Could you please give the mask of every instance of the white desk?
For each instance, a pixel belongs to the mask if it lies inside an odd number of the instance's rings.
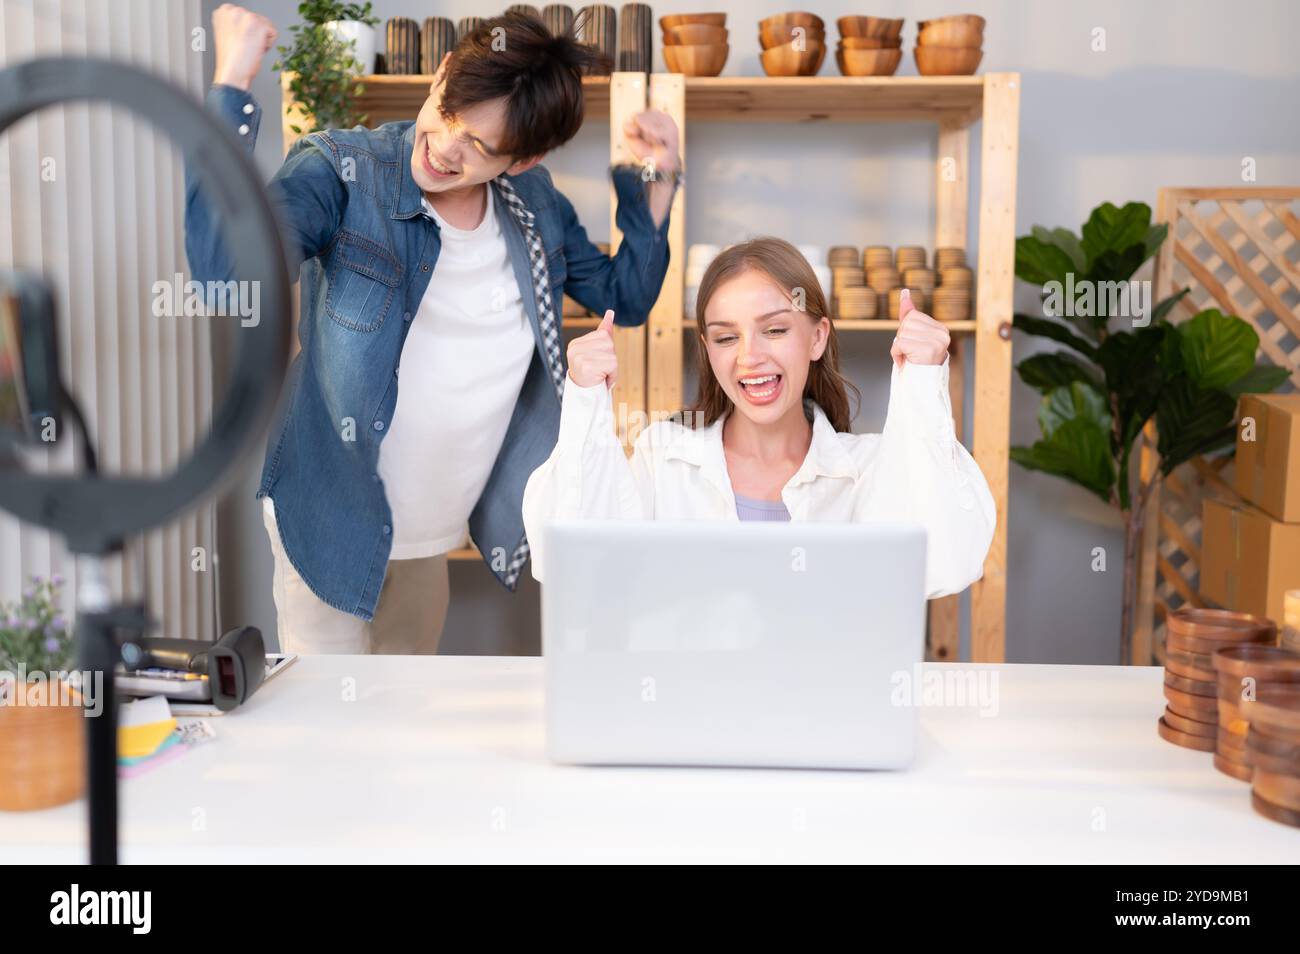
[[[364,861],[449,861],[1284,862],[1300,862],[1300,832],[1254,814],[1247,785],[1216,772],[1209,755],[1175,747],[1157,737],[1155,723],[1163,707],[1160,668],[994,665],[1000,685],[999,714],[984,718],[973,708],[922,708],[922,746],[915,768],[905,773],[559,767],[545,760],[539,658],[444,657],[316,657],[302,659],[237,713],[212,720],[220,738],[121,786],[123,862]],[[83,861],[85,804],[81,802],[40,813],[0,813],[0,862]],[[351,679],[356,701],[344,700]]]

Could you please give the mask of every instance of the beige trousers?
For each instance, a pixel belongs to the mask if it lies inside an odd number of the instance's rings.
[[[354,615],[338,610],[319,599],[299,576],[283,550],[271,503],[266,497],[262,511],[274,558],[273,596],[277,611],[280,652],[303,654],[436,654],[449,603],[449,581],[446,555],[415,559],[389,561],[374,619],[369,623]]]

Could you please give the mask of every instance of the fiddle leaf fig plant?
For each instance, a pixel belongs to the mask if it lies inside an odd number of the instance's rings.
[[[1289,377],[1289,369],[1255,364],[1259,340],[1255,329],[1243,319],[1209,308],[1176,325],[1167,320],[1172,307],[1190,291],[1185,288],[1152,306],[1149,282],[1135,282],[1131,276],[1158,251],[1168,227],[1151,224],[1151,209],[1141,202],[1118,207],[1106,202],[1093,211],[1078,237],[1070,230],[1037,228],[1016,240],[1016,276],[1041,288],[1043,315],[1015,314],[1014,328],[1064,345],[1066,349],[1035,354],[1016,365],[1021,380],[1042,394],[1038,415],[1041,437],[1030,446],[1011,447],[1011,458],[1025,468],[1053,474],[1081,486],[1121,512],[1125,525],[1124,592],[1120,659],[1127,659],[1136,589],[1136,558],[1148,501],[1159,479],[1194,457],[1226,449],[1235,442],[1237,398],[1244,393],[1272,391]],[[1157,436],[1155,472],[1144,481],[1132,466],[1132,455],[1144,428],[1154,420]]]
[[[380,20],[373,13],[371,2],[349,3],[336,0],[304,0],[297,6],[301,22],[290,27],[291,45],[277,47],[280,57],[272,69],[292,74],[288,89],[302,112],[311,119],[312,128],[290,123],[290,127],[296,134],[329,128],[343,128],[367,121],[366,115],[353,115],[354,96],[364,92],[364,85],[355,82],[355,78],[366,70],[355,56],[355,43],[341,39],[323,25],[335,21],[357,21],[374,27]]]

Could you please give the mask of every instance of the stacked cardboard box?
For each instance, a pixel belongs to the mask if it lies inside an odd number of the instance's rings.
[[[1242,500],[1206,499],[1203,509],[1201,595],[1227,608],[1251,613],[1280,622],[1284,617],[1285,591],[1300,588],[1300,394],[1284,395],[1246,395],[1242,402],[1235,461],[1236,489]]]

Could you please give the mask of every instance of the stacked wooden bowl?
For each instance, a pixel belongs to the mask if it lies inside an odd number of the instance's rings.
[[[703,14],[680,14],[661,17],[660,24],[663,31],[662,53],[669,71],[690,76],[718,76],[722,70],[729,55],[728,31],[725,26],[726,13],[707,13]]]
[[[868,270],[874,267],[894,265],[894,254],[890,246],[868,246],[863,251],[862,260],[863,268]]]
[[[835,316],[840,319],[857,320],[875,319],[878,315],[878,293],[867,286],[863,269],[857,264],[857,249],[848,249],[852,254],[851,259],[842,246],[832,250],[836,255],[834,261],[840,264],[832,264],[832,277]]]
[[[832,269],[839,268],[859,268],[859,253],[856,246],[838,245],[830,248],[827,255],[827,263]]]
[[[836,52],[836,59],[842,74],[846,76],[893,76],[901,61],[901,32],[904,20],[861,16],[844,16],[837,21],[840,37]]]
[[[914,267],[902,268],[901,273],[903,285],[921,292],[925,301],[931,304],[936,288],[936,276],[934,270],[924,267]],[[919,306],[919,299],[915,299]]]
[[[972,294],[973,274],[965,264],[965,253],[961,248],[936,248],[935,257],[935,271],[937,284],[934,290],[932,317],[942,321],[958,321],[969,320],[972,314]]]
[[[1249,724],[1245,745],[1246,759],[1252,770],[1252,805],[1257,812],[1272,820],[1300,828],[1300,686],[1289,686],[1241,703]]]
[[[767,17],[759,22],[759,37],[762,48],[760,59],[766,75],[783,77],[816,75],[824,61],[826,49],[824,20],[814,14],[803,12],[790,12]]]
[[[923,290],[919,288],[904,285],[892,289],[888,294],[888,316],[890,320],[900,320],[901,293],[906,288],[910,293],[910,297],[913,304],[918,310],[927,311],[929,306],[929,301]]]
[[[975,15],[957,15],[919,22],[914,56],[919,73],[925,76],[956,75],[974,75],[982,58],[982,46],[985,18]]]
[[[1167,703],[1165,712],[1158,722],[1158,731],[1161,737],[1177,745],[1208,752],[1217,751],[1219,723],[1219,694],[1218,675],[1213,658],[1218,649],[1250,644],[1269,645],[1275,642],[1277,628],[1271,621],[1247,614],[1214,609],[1182,608],[1169,614],[1167,618],[1164,693]]]
[[[1252,700],[1268,702],[1279,689],[1300,691],[1300,655],[1275,646],[1247,643],[1218,649],[1213,656],[1213,664],[1218,676],[1218,726],[1214,764],[1221,771],[1243,781],[1251,781],[1252,770],[1246,749],[1246,738],[1250,722],[1242,705]]]

